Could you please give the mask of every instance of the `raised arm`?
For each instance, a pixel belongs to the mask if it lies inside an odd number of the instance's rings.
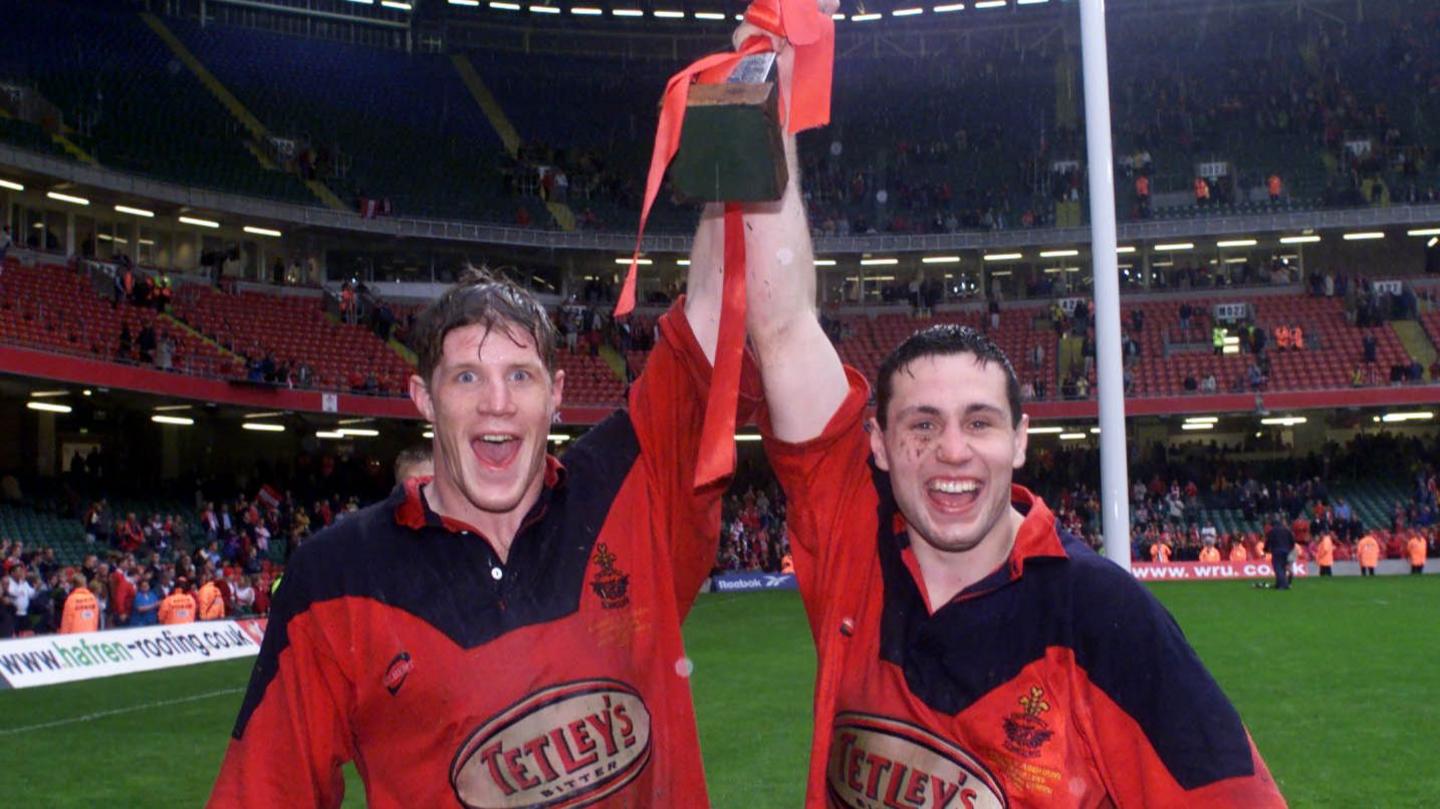
[[[685,316],[710,365],[714,365],[722,300],[723,274],[723,206],[709,203],[704,209],[692,245],[686,290]]]
[[[844,399],[850,387],[837,352],[821,328],[816,307],[816,274],[813,249],[800,189],[801,183],[794,135],[783,136],[790,179],[781,201],[748,206],[745,211],[747,270],[747,331],[760,361],[762,380],[772,428],[777,439],[797,444],[819,436]],[[782,52],[779,62],[783,81],[792,61]]]

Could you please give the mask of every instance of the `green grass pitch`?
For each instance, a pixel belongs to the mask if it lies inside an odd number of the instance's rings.
[[[1440,703],[1435,690],[1440,657],[1440,578],[1385,577],[1370,579],[1301,580],[1289,594],[1255,589],[1243,582],[1151,584],[1237,706],[1292,806],[1433,807],[1440,783],[1433,756],[1440,747]],[[204,801],[224,748],[251,663],[235,661],[0,694],[0,749],[5,751],[5,797],[10,805],[58,807],[106,805],[197,806]],[[763,809],[801,805],[814,665],[806,623],[795,593],[702,595],[687,626],[697,708],[713,804],[720,809]],[[351,772],[346,806],[363,806],[362,788]]]

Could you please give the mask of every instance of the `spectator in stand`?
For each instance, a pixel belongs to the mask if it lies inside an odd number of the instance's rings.
[[[0,591],[0,600],[3,600],[4,620],[0,622],[0,638],[29,632],[33,627],[30,614],[30,604],[37,594],[37,590],[27,578],[27,571],[24,563],[17,562],[11,564],[8,573],[5,577],[3,591]]]
[[[65,598],[60,629],[60,634],[67,634],[97,631],[100,627],[101,609],[97,598],[87,585],[84,575],[76,574],[70,578],[70,590]]]
[[[151,578],[148,574],[141,577],[136,587],[136,592],[132,608],[130,626],[151,626],[158,624],[158,610],[160,606],[161,597],[152,587]]]
[[[252,576],[241,576],[234,590],[235,604],[235,616],[246,616],[255,614],[257,592]]]
[[[107,604],[107,614],[109,618],[108,627],[121,627],[129,625],[133,611],[133,603],[137,593],[133,581],[125,569],[117,565],[109,580],[109,598]]]
[[[412,477],[431,477],[434,473],[432,447],[428,442],[404,449],[397,455],[395,463],[395,479],[398,485]]]

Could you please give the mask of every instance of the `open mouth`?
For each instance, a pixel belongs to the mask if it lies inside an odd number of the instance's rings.
[[[932,505],[942,512],[959,514],[968,510],[978,501],[982,487],[979,481],[973,479],[935,478],[926,483],[926,494]]]
[[[517,435],[500,433],[487,433],[471,440],[471,447],[477,458],[485,467],[494,470],[500,470],[509,466],[518,455],[521,443]]]

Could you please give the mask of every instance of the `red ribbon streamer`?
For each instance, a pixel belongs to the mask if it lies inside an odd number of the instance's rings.
[[[745,280],[746,270],[743,215],[739,204],[725,204],[722,302],[714,370],[709,390],[694,484],[697,489],[727,477],[734,467],[733,438],[745,339]],[[815,0],[754,0],[746,12],[746,21],[789,42],[796,52],[790,97],[779,100],[787,131],[792,133],[828,124],[833,60],[833,21],[816,7]],[[722,83],[744,57],[773,50],[769,39],[759,35],[746,40],[737,51],[708,55],[671,77],[665,88],[632,260],[614,313],[619,318],[634,310],[637,269],[645,225],[663,182],[664,175],[680,144],[689,89],[692,83]]]

